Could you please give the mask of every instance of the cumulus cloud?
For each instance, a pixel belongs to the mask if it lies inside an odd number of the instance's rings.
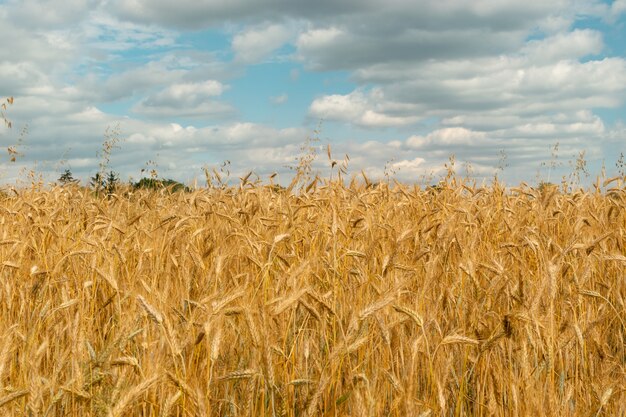
[[[239,122],[202,127],[184,126],[179,124],[151,123],[130,121],[123,123],[124,130],[133,132],[124,144],[124,154],[113,154],[112,160],[118,169],[128,175],[138,172],[137,160],[149,158],[164,166],[172,162],[177,168],[166,168],[160,174],[181,179],[187,179],[201,175],[203,165],[216,166],[226,160],[231,161],[231,170],[234,175],[241,175],[253,168],[259,175],[278,170],[286,171],[284,165],[293,161],[293,156],[308,133],[302,128],[277,129],[266,125]]]
[[[611,15],[614,19],[618,17],[626,12],[626,0],[615,0],[611,5],[611,10],[610,8]]]
[[[320,119],[341,121],[356,124],[367,127],[389,127],[410,125],[419,121],[420,117],[415,115],[416,108],[410,104],[396,103],[385,100],[382,90],[376,89],[368,93],[358,90],[346,95],[330,95],[321,97],[314,100],[308,110],[311,117]]]
[[[596,55],[600,53],[604,47],[601,33],[597,31],[588,29],[580,30],[577,29],[571,32],[559,33],[540,40],[530,40],[521,50],[522,54],[526,55],[528,59],[536,63],[542,63],[553,62],[564,59],[568,60],[581,58],[590,55]]]
[[[172,68],[159,61],[152,61],[125,71],[121,71],[110,75],[103,80],[96,74],[89,75],[80,81],[80,85],[85,92],[92,95],[94,99],[101,101],[113,101],[130,98],[138,94],[144,94],[154,88],[161,86],[165,86],[169,84],[181,82],[187,71],[179,68]]]
[[[410,175],[416,177],[424,173],[423,167],[425,160],[424,158],[417,157],[412,160],[406,160],[406,159],[392,163],[391,166],[394,171],[402,171],[403,176]]]
[[[75,29],[80,36],[84,37],[92,53],[96,50],[100,50],[108,54],[118,53],[123,51],[134,50],[153,49],[166,46],[173,46],[176,42],[176,34],[174,31],[165,29],[154,25],[145,25],[127,21],[121,21],[99,9],[97,9],[90,13],[89,18],[81,22],[79,26]],[[106,55],[108,59],[111,55]]]
[[[220,96],[228,87],[217,81],[213,80],[207,80],[207,81],[196,83],[183,83],[171,85],[161,92],[151,97],[151,101],[158,103],[171,102],[171,101],[179,103],[184,102],[192,104],[202,100],[207,97]]]
[[[311,69],[320,70],[335,70],[339,69],[352,70],[380,62],[391,62],[399,66],[410,61],[485,56],[496,54],[503,50],[511,50],[522,42],[524,35],[522,31],[495,32],[487,28],[469,28],[465,29],[451,28],[444,30],[426,30],[421,28],[405,29],[401,31],[388,33],[364,32],[356,32],[330,27],[311,30],[300,35],[296,43],[298,58]]]
[[[283,25],[274,24],[268,26],[249,29],[239,33],[234,36],[232,42],[232,48],[235,54],[235,59],[240,62],[248,64],[257,63],[285,44],[292,36],[291,30]]]
[[[405,0],[347,0],[340,2],[332,0],[320,0],[313,3],[302,0],[271,0],[260,3],[251,3],[246,0],[234,0],[227,2],[215,0],[200,1],[184,0],[174,3],[167,0],[112,0],[109,5],[116,14],[126,19],[142,22],[154,22],[171,27],[192,29],[221,25],[225,22],[250,22],[279,21],[285,18],[302,19],[313,21],[339,21],[348,19],[355,23],[366,18],[372,20],[380,17],[377,27],[406,27],[408,21],[418,26],[435,27],[442,23],[449,27],[487,26],[494,28],[510,28],[517,29],[534,25],[542,18],[558,14],[569,15],[581,8],[590,8],[584,2],[582,6],[575,2],[560,0],[549,2],[538,0],[530,0],[522,3],[512,0],[504,0],[496,2],[485,0],[469,2],[461,0],[445,1],[421,0],[408,5]],[[392,23],[395,17],[397,24]]]
[[[573,57],[566,59],[562,56],[535,58],[540,49],[536,43],[526,50],[515,54],[471,60],[436,60],[424,63],[420,62],[402,67],[388,63],[379,63],[358,71],[355,76],[364,84],[378,83],[376,94],[365,94],[361,88],[347,94],[322,96],[312,103],[310,113],[318,116],[327,113],[329,118],[359,126],[374,126],[364,117],[371,112],[390,117],[401,116],[406,125],[423,131],[423,120],[439,120],[437,128],[424,134],[410,135],[404,146],[418,152],[430,162],[437,161],[441,166],[449,154],[457,154],[469,161],[497,164],[497,150],[502,149],[513,155],[509,161],[518,175],[522,176],[538,167],[528,168],[549,154],[549,145],[559,142],[568,157],[586,148],[588,157],[594,158],[597,168],[602,154],[602,143],[611,131],[592,110],[599,107],[615,108],[622,105],[626,87],[626,62],[621,58],[605,58],[581,62],[575,59],[597,49],[600,43],[595,34],[587,32],[545,40],[546,44],[561,43],[561,49],[567,49],[565,40],[569,39],[574,45],[569,49]]]
[[[166,88],[153,94],[149,95],[133,108],[133,112],[141,114],[160,117],[167,116],[173,117],[177,116],[188,117],[205,117],[209,118],[222,117],[231,114],[235,111],[231,105],[214,100],[221,95],[228,87],[217,81],[213,80],[207,80],[207,81],[195,83],[181,83],[173,84]]]
[[[366,13],[358,18],[369,23],[356,25],[348,17],[311,27],[300,35],[296,42],[298,59],[310,68],[318,70],[351,70],[353,78],[360,86],[350,93],[324,95],[315,99],[308,110],[311,116],[348,123],[361,127],[412,127],[423,131],[425,121],[430,121],[432,131],[409,136],[405,143],[406,148],[428,153],[427,160],[442,163],[448,154],[459,154],[468,159],[483,160],[486,153],[492,155],[486,160],[495,163],[496,149],[505,149],[514,154],[517,167],[531,163],[547,153],[548,145],[560,142],[568,154],[586,148],[597,159],[601,154],[599,143],[606,138],[610,131],[599,117],[593,114],[594,109],[623,107],[626,90],[626,62],[623,57],[604,57],[604,36],[596,29],[570,29],[575,18],[586,15],[604,18],[609,11],[602,3],[574,3],[563,1],[551,3],[532,2],[519,7],[505,2],[462,2],[428,3],[424,14],[433,18],[432,24],[420,22],[414,27],[398,18],[395,28],[380,21],[394,13],[393,6],[369,21]],[[518,14],[520,19],[509,25],[497,25],[496,16],[503,22],[515,19]],[[462,24],[450,24],[461,15],[468,16]]]
[[[194,29],[218,26],[222,26],[225,22],[236,22],[255,23],[267,21],[279,21],[286,17],[297,18],[322,18],[334,15],[344,15],[357,12],[363,8],[371,10],[380,7],[380,2],[369,0],[349,0],[338,2],[331,0],[320,0],[315,2],[286,0],[270,0],[260,3],[252,3],[247,0],[232,0],[227,2],[216,0],[195,1],[191,0],[183,0],[173,3],[168,0],[111,0],[110,5],[112,10],[121,17],[138,22],[157,22],[162,25],[183,29]]]
[[[297,68],[283,68],[285,80],[298,81],[298,87],[309,87],[310,71],[344,74],[353,87],[334,90],[331,84],[311,93],[307,114],[289,123],[300,127],[307,117],[329,121],[328,130],[339,133],[333,146],[334,153],[350,153],[352,168],[380,176],[386,164],[407,181],[421,173],[437,172],[452,152],[485,176],[496,165],[500,148],[507,152],[513,176],[526,177],[548,153],[549,145],[559,142],[567,157],[584,148],[595,161],[614,155],[625,128],[601,117],[601,108],[622,109],[626,92],[626,57],[609,55],[600,25],[614,25],[626,11],[625,1],[532,0],[420,1],[408,5],[405,0],[321,0],[316,2],[273,0],[252,5],[249,1],[88,0],[50,1],[49,13],[41,13],[40,2],[10,0],[0,4],[0,39],[11,48],[0,49],[0,91],[18,98],[10,113],[18,126],[21,121],[30,123],[28,160],[58,159],[54,153],[71,148],[68,159],[83,175],[98,164],[94,157],[106,128],[121,120],[126,143],[115,164],[123,174],[132,173],[146,153],[158,154],[163,167],[181,178],[206,163],[224,159],[237,160],[237,170],[252,167],[271,173],[292,161],[308,131],[301,128],[282,129],[259,123],[251,123],[228,97],[239,91],[238,78],[246,77],[246,66],[262,63],[276,64],[276,53],[281,50],[281,64],[291,59]],[[201,50],[184,36],[208,28],[224,37],[225,50]],[[287,93],[268,98],[274,104],[302,101],[306,88],[293,91],[287,87],[262,92],[262,102],[274,91]],[[126,105],[126,116],[115,116],[103,109]],[[584,28],[587,17],[594,19],[594,29]]]
[[[406,143],[409,147],[418,149],[434,145],[437,146],[455,146],[464,145],[466,146],[476,144],[483,140],[487,137],[484,132],[474,132],[468,129],[459,127],[455,127],[453,128],[445,128],[436,130],[424,136],[415,135],[408,138]]]
[[[48,29],[65,27],[69,24],[82,20],[89,12],[101,2],[100,0],[48,0],[44,5],[38,0],[8,0],[2,10],[8,15],[8,20],[19,21],[21,27]],[[45,7],[45,13],[42,13],[42,7]]]
[[[170,117],[201,118],[207,120],[224,119],[232,115],[236,111],[230,104],[213,101],[204,101],[196,105],[186,107],[178,106],[172,102],[163,103],[153,102],[149,98],[142,101],[132,108],[133,113],[159,118]]]
[[[74,58],[76,51],[76,46],[71,37],[55,31],[45,32],[33,32],[8,19],[0,19],[0,38],[6,47],[0,48],[0,61],[5,68],[19,64],[35,68],[45,68],[49,71],[59,67],[67,67],[66,63]],[[0,5],[0,9],[7,6]]]

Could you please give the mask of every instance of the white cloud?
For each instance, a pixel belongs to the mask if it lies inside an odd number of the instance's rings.
[[[149,97],[149,100],[156,103],[164,103],[173,102],[177,104],[183,103],[192,104],[197,103],[209,97],[220,96],[228,87],[217,81],[213,80],[207,80],[207,81],[195,83],[179,83],[171,85],[162,91],[154,95]]]
[[[88,14],[90,10],[98,6],[101,0],[47,0],[44,5],[40,0],[9,0],[4,6],[10,20],[19,21],[21,27],[38,28],[48,29],[65,27],[68,25],[80,20]],[[45,7],[45,12],[41,9]]]
[[[614,19],[618,17],[625,12],[626,12],[626,0],[614,0],[612,4],[611,5],[611,15]]]
[[[132,111],[137,114],[159,118],[175,118],[179,117],[192,118],[201,118],[204,120],[222,120],[228,118],[233,115],[236,111],[230,104],[213,101],[205,101],[193,106],[182,107],[171,103],[161,103],[157,104],[146,99],[142,101],[132,108]]]
[[[414,176],[418,176],[423,173],[423,167],[425,159],[417,157],[412,160],[407,160],[405,159],[400,161],[394,162],[391,165],[393,169],[397,171],[402,170],[404,175],[408,173]]]
[[[563,59],[551,62],[542,62],[521,54],[472,60],[442,60],[403,66],[386,63],[377,64],[359,71],[356,76],[362,83],[378,83],[381,94],[370,100],[365,100],[360,89],[332,101],[342,103],[355,111],[351,114],[336,108],[336,118],[358,125],[364,125],[360,117],[364,108],[373,109],[384,115],[419,115],[424,118],[437,119],[445,126],[484,130],[510,130],[510,136],[517,132],[515,126],[539,123],[552,123],[557,114],[591,110],[600,107],[616,108],[623,105],[626,91],[626,61],[622,58],[607,58],[582,62],[572,59]],[[573,127],[559,125],[553,133],[554,141],[562,136],[568,138]],[[401,106],[406,106],[406,111],[396,110]],[[324,103],[326,99],[318,99],[317,104]],[[389,102],[396,103],[393,112]]]
[[[460,145],[465,146],[472,145],[485,140],[486,136],[484,132],[476,132],[460,127],[456,127],[452,128],[445,128],[436,130],[424,136],[415,135],[408,138],[406,142],[409,147],[418,149],[432,145],[441,147],[458,146]]]
[[[203,82],[191,83],[181,83],[173,84],[166,88],[156,93],[149,95],[133,108],[133,112],[141,114],[160,117],[168,116],[171,117],[191,117],[220,118],[233,114],[235,111],[231,105],[214,100],[221,95],[228,87],[217,81],[213,80],[208,80]]]
[[[276,0],[253,4],[246,0],[221,1],[163,0],[50,0],[48,13],[41,13],[41,2],[12,0],[0,4],[0,38],[9,48],[0,49],[0,91],[17,97],[9,113],[17,126],[29,121],[27,160],[53,160],[71,146],[69,161],[84,175],[98,164],[94,157],[106,128],[121,120],[125,138],[124,151],[113,155],[114,167],[125,175],[137,172],[141,162],[158,154],[163,167],[181,178],[208,162],[231,159],[241,171],[251,166],[268,173],[292,161],[308,132],[304,129],[280,129],[248,121],[222,95],[228,87],[236,91],[246,65],[264,62],[287,43],[296,48],[293,56],[280,56],[284,60],[292,59],[303,65],[284,74],[299,83],[285,86],[286,93],[269,98],[275,104],[300,101],[313,77],[306,70],[341,72],[356,86],[351,90],[333,90],[333,84],[324,85],[308,107],[308,117],[342,123],[333,152],[351,154],[352,169],[381,174],[387,160],[404,180],[439,169],[452,152],[462,161],[473,161],[476,170],[486,175],[497,162],[499,148],[506,150],[513,175],[526,176],[549,154],[548,145],[560,142],[565,156],[587,148],[589,158],[611,158],[622,145],[624,128],[600,118],[598,108],[621,108],[626,96],[626,62],[624,56],[609,56],[600,29],[581,29],[588,15],[613,25],[626,9],[626,2],[563,0],[444,1],[358,0],[312,2]],[[191,30],[212,27],[220,37],[233,35],[231,43],[218,51],[198,51]],[[118,118],[103,109],[135,103],[128,116]],[[198,126],[188,126],[180,119],[197,121]],[[335,133],[333,123],[329,123],[329,137]],[[301,126],[302,120],[294,119],[291,126]],[[225,59],[232,50],[235,59]]]
[[[248,64],[253,64],[259,62],[268,56],[274,51],[284,45],[292,36],[292,30],[282,25],[274,24],[264,27],[248,29],[234,36],[232,42],[232,48],[235,54],[235,59],[240,62]]]
[[[17,63],[26,63],[31,66],[40,68],[44,68],[49,71],[53,70],[57,67],[66,66],[68,61],[74,58],[74,54],[75,50],[68,41],[56,42],[53,36],[54,32],[32,32],[22,27],[18,26],[12,21],[0,19],[0,39],[2,39],[3,45],[11,45],[7,47],[0,48],[0,61],[5,67]]]
[[[341,37],[345,37],[347,34],[339,28],[333,27],[326,28],[320,28],[312,29],[300,35],[297,41],[297,45],[299,49],[308,50],[314,50],[324,48],[338,41]]]
[[[360,120],[363,126],[374,127],[388,127],[401,126],[413,124],[421,119],[417,116],[392,116],[374,111],[368,109],[362,116]]]
[[[270,97],[270,102],[276,105],[278,105],[285,104],[288,100],[288,95],[286,93],[279,95]]]
[[[321,97],[313,101],[309,109],[312,116],[318,118],[325,118],[337,120],[357,122],[362,116],[366,110],[367,102],[365,95],[361,92],[357,90],[347,95],[343,95],[335,94]]]
[[[148,25],[119,20],[103,11],[97,10],[90,13],[89,18],[83,21],[79,26],[80,34],[88,44],[90,49],[96,49],[104,51],[108,53],[126,51],[136,49],[152,49],[165,46],[174,46],[176,36],[175,32],[148,23]]]
[[[499,137],[520,137],[528,139],[539,138],[546,138],[548,139],[557,137],[562,140],[570,138],[599,137],[605,134],[607,130],[602,120],[597,116],[591,115],[586,111],[579,111],[569,117],[563,114],[555,116],[548,120],[544,121],[538,119],[505,129],[497,130],[490,133]]]
[[[524,31],[494,31],[485,27],[430,29],[409,27],[400,29],[382,28],[380,33],[376,31],[376,23],[372,22],[371,31],[365,31],[358,26],[353,32],[335,27],[323,28],[314,28],[300,35],[296,43],[297,49],[297,57],[309,68],[316,70],[354,70],[384,62],[399,66],[416,61],[427,61],[435,59],[488,56],[515,49],[523,43]]]
[[[358,90],[346,95],[332,95],[324,96],[314,100],[310,106],[309,113],[311,117],[323,119],[340,121],[368,127],[389,127],[410,125],[419,121],[420,117],[415,115],[413,106],[386,101],[382,90],[376,89],[368,93]]]
[[[112,101],[131,97],[136,94],[144,93],[157,86],[166,85],[170,83],[175,83],[181,80],[185,73],[185,70],[174,69],[170,69],[157,62],[150,62],[143,66],[137,67],[127,71],[113,74],[103,82],[99,79],[95,77],[86,79],[84,87],[86,91],[95,91],[101,100]],[[104,88],[100,90],[96,85],[104,83]],[[92,86],[93,90],[88,90],[88,86]]]
[[[196,84],[204,82],[208,77],[225,78],[236,71],[223,62],[216,61],[215,55],[203,54],[196,56],[184,53],[180,53],[175,56],[168,54],[153,60],[128,68],[124,65],[122,70],[109,74],[90,73],[78,81],[77,85],[85,96],[93,100],[110,102],[148,94],[153,94],[156,89],[164,90],[173,85]]]
[[[326,18],[354,13],[364,8],[368,10],[377,9],[380,5],[379,1],[364,0],[347,0],[340,2],[332,0],[319,0],[315,2],[287,0],[269,0],[262,2],[252,3],[248,0],[231,0],[226,2],[219,0],[181,0],[175,3],[168,0],[112,0],[109,4],[112,11],[123,18],[139,22],[156,22],[170,27],[192,29],[221,26],[225,23],[237,22],[254,23],[273,21],[281,21],[286,17],[297,18]]]
[[[529,42],[521,49],[521,53],[527,56],[528,59],[534,63],[540,63],[555,62],[564,59],[568,60],[581,58],[586,56],[599,54],[602,50],[603,46],[602,34],[598,31],[587,29],[582,30],[575,30],[571,32],[561,33],[539,40],[533,40]]]

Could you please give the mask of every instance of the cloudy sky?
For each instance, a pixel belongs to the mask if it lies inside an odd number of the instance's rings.
[[[67,168],[84,180],[98,169],[98,152],[107,133],[119,126],[119,148],[112,150],[110,166],[124,179],[141,177],[141,169],[156,167],[162,176],[185,181],[202,180],[202,166],[215,167],[228,159],[233,177],[252,169],[263,178],[276,171],[284,183],[305,139],[319,131],[319,146],[331,145],[334,159],[350,155],[349,171],[380,177],[386,170],[402,181],[418,181],[425,176],[440,174],[450,155],[455,156],[460,174],[469,167],[472,176],[492,178],[497,167],[505,168],[499,176],[510,183],[540,179],[557,181],[582,150],[592,175],[598,174],[603,162],[611,174],[621,153],[626,151],[626,0],[470,0],[314,0],[229,0],[0,0],[0,97],[16,97],[6,113],[14,121],[12,130],[0,127],[2,147],[20,142],[16,164],[3,152],[0,173],[2,181],[12,180],[24,169],[34,168],[52,180]],[[324,149],[318,161],[320,168],[328,165]],[[549,170],[554,153],[560,166]]]

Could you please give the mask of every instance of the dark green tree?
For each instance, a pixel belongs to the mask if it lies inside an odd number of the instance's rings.
[[[114,193],[119,184],[119,174],[111,170],[107,175],[107,177],[105,181],[105,190],[108,196]]]
[[[59,177],[58,181],[62,184],[64,185],[79,182],[73,176],[70,169],[65,169],[64,173]]]
[[[183,184],[177,181],[170,179],[141,178],[141,180],[133,184],[134,189],[148,189],[152,190],[163,189],[167,189],[173,192],[183,191],[187,192],[191,190]]]
[[[90,184],[89,182],[90,187],[94,189],[97,192],[105,187],[105,182],[100,172],[97,172],[95,175],[90,178]]]
[[[119,178],[119,174],[111,170],[105,177],[99,172],[90,178],[90,187],[94,190],[97,196],[102,190],[108,197],[115,192],[120,182]]]

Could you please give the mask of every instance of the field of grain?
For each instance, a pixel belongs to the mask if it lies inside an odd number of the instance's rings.
[[[612,190],[563,193],[554,188],[469,187],[452,179],[445,186],[428,190],[406,186],[323,183],[298,193],[252,185],[174,193],[138,191],[99,198],[87,189],[72,186],[7,192],[0,197],[0,414],[10,416],[604,416],[626,416],[626,194],[614,181]]]

